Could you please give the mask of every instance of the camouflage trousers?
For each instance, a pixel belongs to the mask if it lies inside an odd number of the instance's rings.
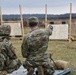
[[[17,59],[9,60],[8,65],[5,65],[8,63],[4,60],[6,60],[4,56],[5,55],[0,54],[0,71],[7,71],[7,73],[11,73],[16,70],[21,66],[21,63],[19,59]]]
[[[45,74],[42,73],[42,75],[53,75],[54,71],[54,69],[52,65],[50,65],[46,62],[38,62],[30,61],[26,61],[23,63],[24,69],[25,67],[28,71],[28,73],[30,69],[38,68],[38,70],[36,72],[38,75],[41,75],[41,72],[40,74],[37,72],[39,72],[43,71],[44,73]],[[29,75],[30,75],[30,74],[26,74]],[[33,70],[32,71],[33,73]],[[33,74],[31,74],[31,75],[32,75]]]
[[[16,60],[12,60],[10,64],[7,66],[5,66],[7,72],[10,73],[11,73],[16,70],[21,66],[21,63],[19,59],[14,59]]]

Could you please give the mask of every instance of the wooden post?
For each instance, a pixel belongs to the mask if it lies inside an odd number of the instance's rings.
[[[72,37],[71,39],[72,35],[71,37],[72,31],[72,3],[70,3],[70,21],[69,32],[69,42],[72,42]]]
[[[45,28],[47,25],[47,4],[45,4]]]
[[[2,17],[2,13],[1,6],[0,7],[0,15],[1,25],[3,22]]]
[[[23,41],[24,34],[24,30],[23,21],[22,14],[21,5],[19,5],[20,10],[20,14],[21,22],[22,34],[22,39]]]

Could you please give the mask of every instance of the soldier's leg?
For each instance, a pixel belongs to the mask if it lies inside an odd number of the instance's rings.
[[[29,67],[28,70],[28,71],[27,75],[33,75],[34,71],[34,68],[33,67]]]
[[[47,73],[47,69],[45,67],[44,69],[44,75],[49,75]]]
[[[47,67],[49,68],[44,68],[44,75],[53,75],[54,71],[54,70],[55,69],[51,68]]]
[[[6,66],[6,69],[8,73],[11,73],[16,70],[21,66],[21,64],[20,60],[16,59],[15,60],[11,60],[10,64]]]
[[[38,75],[44,75],[44,70],[42,66],[38,66]]]
[[[48,64],[49,63],[44,63],[46,64],[43,64],[44,71],[44,75],[53,75],[54,71],[54,67],[53,66]]]

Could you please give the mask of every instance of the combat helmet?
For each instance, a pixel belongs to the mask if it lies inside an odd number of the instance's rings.
[[[29,20],[29,22],[39,22],[39,21],[37,17],[30,17]]]
[[[11,32],[11,28],[10,25],[0,25],[0,36],[9,36]]]
[[[31,27],[33,27],[39,24],[39,21],[37,17],[30,17],[28,20],[30,28]]]

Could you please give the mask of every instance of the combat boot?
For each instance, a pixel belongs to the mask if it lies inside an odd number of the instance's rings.
[[[44,75],[44,70],[42,66],[38,66],[38,75]]]
[[[1,75],[7,75],[7,71],[2,71],[0,74]]]
[[[31,67],[32,68],[29,68],[27,75],[33,75],[34,71],[35,70]]]

